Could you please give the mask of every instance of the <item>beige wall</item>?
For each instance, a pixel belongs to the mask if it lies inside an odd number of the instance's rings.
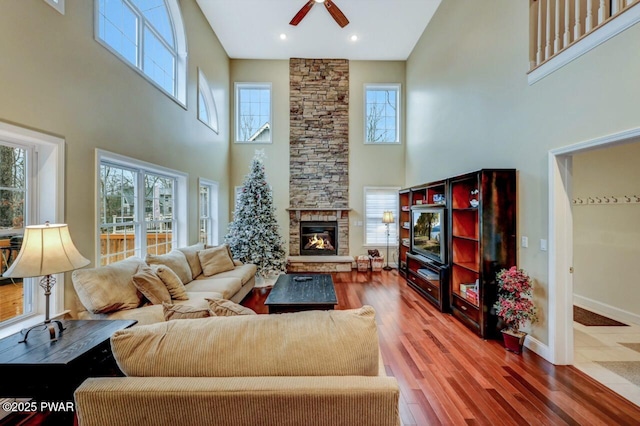
[[[584,55],[532,86],[527,85],[529,33],[528,1],[482,0],[473,1],[443,0],[433,19],[426,29],[407,62],[407,127],[406,184],[411,185],[485,167],[513,167],[519,169],[518,236],[529,236],[529,248],[519,248],[519,266],[527,270],[536,281],[535,300],[541,309],[540,322],[533,330],[533,336],[548,344],[548,253],[539,250],[539,240],[548,236],[548,150],[640,126],[636,107],[640,94],[637,77],[640,73],[640,56],[634,53],[640,49],[640,25],[635,26]]]
[[[350,118],[349,125],[350,141],[349,162],[350,166],[349,181],[349,191],[350,205],[353,210],[350,213],[350,247],[351,255],[355,256],[367,253],[367,249],[376,247],[364,247],[364,227],[359,223],[364,221],[364,186],[403,187],[405,182],[404,169],[406,141],[405,136],[405,61],[350,61]],[[364,87],[365,83],[401,83],[401,115],[402,119],[400,135],[401,145],[392,144],[378,145],[364,144]],[[395,261],[393,254],[397,241],[390,241],[390,264]],[[356,220],[360,226],[353,226]]]
[[[574,295],[628,312],[640,316],[640,290],[637,271],[633,266],[640,258],[640,204],[609,205],[576,205],[573,209],[574,241]],[[638,195],[638,183],[640,179],[640,168],[637,163],[640,158],[640,142],[579,154],[573,157],[573,197],[578,198],[631,195]]]
[[[364,99],[363,87],[365,83],[400,83],[404,86],[405,62],[382,62],[350,61],[350,105],[349,120],[350,148],[349,194],[351,211],[350,216],[350,255],[367,253],[364,246],[363,227],[353,225],[358,221],[363,221],[364,186],[395,186],[400,187],[404,185],[404,160],[405,144],[380,146],[364,145],[363,103]],[[241,185],[246,174],[255,149],[264,149],[267,156],[265,163],[268,182],[272,185],[277,218],[283,238],[288,242],[288,216],[285,209],[289,206],[289,60],[231,60],[231,91],[235,82],[272,82],[273,144],[231,144],[231,187]],[[233,98],[231,104],[232,112],[235,108]],[[405,135],[403,124],[401,134]],[[231,116],[231,125],[235,122]]]
[[[204,177],[220,183],[220,229],[226,229],[228,218],[228,162],[229,158],[228,103],[229,60],[194,0],[180,0],[187,33],[188,65],[187,110],[161,92],[94,40],[93,0],[66,1],[66,15],[61,15],[43,1],[3,1],[0,16],[1,63],[0,68],[0,120],[61,136],[66,140],[65,216],[77,248],[93,262],[95,249],[95,149],[98,148],[189,173],[189,242],[197,242],[197,177]],[[197,119],[197,66],[204,71],[215,93],[221,130],[218,136]]]

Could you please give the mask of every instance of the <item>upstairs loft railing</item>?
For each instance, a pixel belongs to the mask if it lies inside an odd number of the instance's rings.
[[[530,73],[546,64],[572,46],[584,41],[599,29],[625,15],[635,6],[640,4],[640,0],[530,0]],[[614,34],[607,36],[603,40],[595,41],[596,45],[623,30],[637,21],[629,15],[626,20],[632,23],[624,23],[625,27],[619,30],[613,30]],[[576,56],[591,48],[596,46],[590,46]],[[565,63],[561,63],[557,68]]]

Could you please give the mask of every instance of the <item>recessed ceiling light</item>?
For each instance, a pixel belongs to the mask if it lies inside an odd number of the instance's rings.
[[[325,0],[315,0],[316,3],[324,3]]]
[[[287,37],[287,35],[283,33],[281,34],[279,35],[281,36],[279,36],[281,40],[285,40]]]
[[[358,40],[358,36],[357,35],[353,35],[350,37],[351,41],[356,41]]]

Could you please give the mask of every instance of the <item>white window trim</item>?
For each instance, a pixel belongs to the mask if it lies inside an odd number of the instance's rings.
[[[202,119],[201,114],[199,101],[198,100],[197,113],[198,119],[217,134],[219,134],[219,125],[217,108],[214,96],[206,77],[200,68],[198,68],[198,94],[202,93],[206,105],[208,109],[209,117],[209,123]]]
[[[235,121],[234,130],[235,135],[234,138],[235,143],[242,144],[269,144],[273,143],[273,96],[272,83],[268,82],[236,82],[234,85],[234,100],[235,106],[234,123]],[[240,88],[259,88],[263,89],[268,88],[270,93],[269,119],[270,129],[270,137],[268,141],[249,141],[239,140],[239,117],[240,109],[238,93]]]
[[[29,196],[32,196],[32,208],[30,214],[30,220],[32,224],[40,224],[46,221],[53,223],[64,223],[64,194],[65,140],[61,138],[16,126],[6,123],[0,122],[0,139],[23,146],[32,146],[36,153],[34,164],[30,169],[31,177],[35,187],[31,189]],[[45,308],[43,291],[38,286],[34,284],[34,311],[14,320],[9,320],[0,326],[0,338],[14,333],[43,321]],[[54,274],[57,282],[52,289],[52,294],[50,298],[50,310],[52,318],[62,313],[64,308],[64,291],[65,285],[64,274]]]
[[[64,15],[65,13],[65,0],[46,0],[44,1],[56,10],[61,14]]]
[[[187,110],[187,45],[185,28],[180,8],[178,4],[177,0],[166,0],[166,5],[169,12],[169,18],[173,26],[175,42],[176,62],[176,95],[169,93],[157,83],[144,73],[142,69],[132,64],[113,48],[101,39],[99,35],[99,9],[98,0],[94,0],[94,39],[105,48],[138,74],[183,108]]]
[[[401,106],[402,96],[402,87],[400,83],[364,83],[363,100],[363,129],[364,145],[397,145],[401,144],[401,140],[402,134],[401,135],[402,110]],[[397,102],[396,125],[396,141],[392,142],[373,142],[367,141],[367,120],[366,97],[368,89],[380,89],[395,90],[397,93]]]
[[[218,201],[219,195],[219,186],[218,182],[203,178],[198,178],[198,231],[199,233],[200,219],[200,213],[201,209],[199,191],[201,186],[206,186],[210,188],[210,211],[211,225],[209,237],[209,245],[219,245],[219,205]]]
[[[176,179],[175,196],[174,201],[176,221],[176,228],[173,233],[173,243],[178,247],[183,247],[187,245],[188,223],[188,174],[186,173],[122,155],[99,149],[96,149],[95,162],[95,221],[94,232],[96,233],[95,254],[96,264],[101,260],[100,245],[100,166],[102,162],[107,162],[119,166],[140,171],[168,176]],[[144,208],[144,204],[137,203],[139,208]],[[146,252],[141,252],[141,256],[145,256]]]
[[[368,190],[385,190],[394,191],[398,192],[401,188],[400,187],[380,186],[365,186],[363,189],[363,214],[364,218],[363,223],[363,247],[381,248],[386,248],[386,242],[383,244],[377,244],[367,243],[367,219],[366,214],[367,204],[366,199]],[[394,224],[390,224],[390,227],[393,226],[396,228],[396,240],[390,238],[389,243],[390,248],[397,246],[398,226],[399,214],[396,213],[394,216]],[[396,210],[398,208],[396,205]]]

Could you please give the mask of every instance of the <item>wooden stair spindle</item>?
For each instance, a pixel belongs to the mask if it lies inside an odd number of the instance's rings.
[[[542,13],[542,0],[536,1],[537,5],[537,44],[536,61],[536,65],[542,64],[543,58],[543,52],[542,48],[543,44],[542,39],[543,29],[542,31],[543,26]]]
[[[564,25],[563,46],[565,47],[569,46],[571,42],[570,19],[571,15],[570,10],[570,0],[565,0],[564,7]]]
[[[587,7],[585,23],[585,33],[587,33],[591,31],[593,27],[593,7],[592,0],[587,0]]]
[[[552,55],[551,34],[551,0],[546,0],[546,20],[545,24],[546,28],[546,35],[545,56],[545,60],[549,59]]]
[[[605,0],[600,0],[599,2],[598,15],[598,25],[602,24],[603,22],[606,18],[606,8]]]
[[[560,51],[561,47],[560,28],[561,17],[560,12],[560,4],[561,0],[555,0],[554,4],[555,10],[555,27],[554,50],[554,54]]]
[[[575,15],[574,36],[574,40],[575,40],[579,39],[582,35],[581,19],[580,12],[581,0],[575,0]]]

